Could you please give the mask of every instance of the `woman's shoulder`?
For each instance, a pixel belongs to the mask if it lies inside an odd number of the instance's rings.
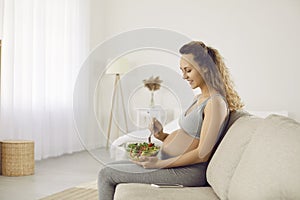
[[[207,99],[206,107],[214,107],[218,109],[227,109],[228,107],[227,102],[225,97],[224,97],[220,94],[215,94],[213,95]]]

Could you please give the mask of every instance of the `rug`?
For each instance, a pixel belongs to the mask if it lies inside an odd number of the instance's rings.
[[[94,182],[87,183],[74,187],[67,189],[62,191],[43,198],[39,200],[98,200],[97,182],[96,181],[92,181]]]

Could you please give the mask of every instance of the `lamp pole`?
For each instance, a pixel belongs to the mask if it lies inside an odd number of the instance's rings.
[[[124,102],[123,92],[122,90],[120,78],[120,74],[118,72],[115,76],[114,86],[113,89],[113,93],[111,106],[109,122],[108,129],[106,145],[106,149],[108,149],[110,137],[111,131],[112,121],[113,113],[115,102],[117,91],[117,87],[119,84],[122,105],[123,111],[123,115],[125,123],[126,128],[126,132],[128,132],[127,118],[126,118]]]

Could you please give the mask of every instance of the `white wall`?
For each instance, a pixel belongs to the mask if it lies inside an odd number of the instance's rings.
[[[4,4],[4,0],[0,0],[0,39],[2,39],[3,25],[3,12]]]
[[[264,111],[277,110],[287,110],[292,118],[300,122],[300,95],[299,91],[300,81],[300,61],[299,57],[300,47],[300,0],[260,0],[246,1],[234,0],[220,1],[188,0],[182,1],[166,0],[162,1],[158,0],[102,0],[101,3],[94,3],[94,12],[100,12],[105,7],[102,18],[93,19],[91,27],[98,32],[91,37],[91,47],[95,47],[97,43],[111,36],[128,30],[145,27],[157,27],[169,29],[180,32],[196,40],[200,40],[220,50],[230,70],[238,90],[248,110],[260,110]]]
[[[90,23],[91,21],[90,28],[90,46],[91,50],[94,48],[103,41],[104,37],[104,32],[106,25],[105,23],[107,19],[106,8],[106,0],[90,0]]]

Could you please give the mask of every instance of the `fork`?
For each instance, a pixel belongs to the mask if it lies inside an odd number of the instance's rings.
[[[153,135],[153,131],[154,131],[155,130],[150,131],[150,135],[148,137],[148,143],[151,143],[151,136]],[[152,128],[153,129],[154,129],[153,125],[154,126],[153,120],[149,114],[149,116],[150,121]]]
[[[151,141],[151,137],[153,133],[151,132],[148,138],[148,142],[150,145]]]

